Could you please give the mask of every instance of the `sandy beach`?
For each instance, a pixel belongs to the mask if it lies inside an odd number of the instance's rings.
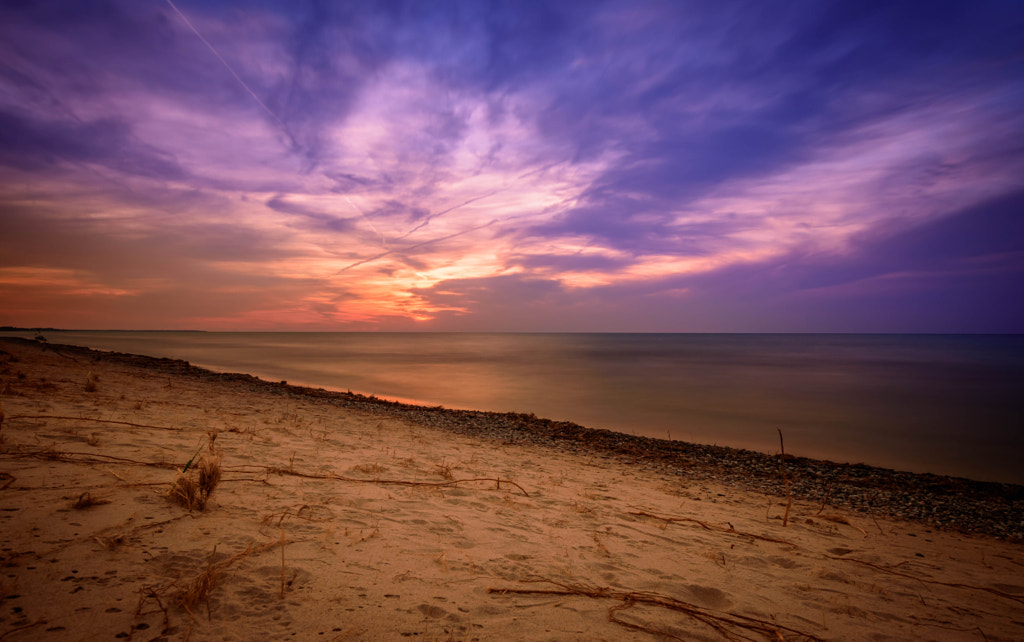
[[[660,459],[621,437],[585,434],[530,418],[518,432],[472,429],[481,415],[435,412],[201,370],[184,362],[123,355],[0,338],[0,528],[4,569],[0,582],[0,640],[401,640],[760,640],[1024,640],[1024,572],[1020,488],[848,467],[832,486],[820,481],[838,470],[820,462],[788,461],[786,481],[772,458],[728,454],[754,468],[723,468],[717,451],[682,445]],[[915,500],[899,508],[901,488]],[[787,480],[793,494],[789,508],[784,492]]]

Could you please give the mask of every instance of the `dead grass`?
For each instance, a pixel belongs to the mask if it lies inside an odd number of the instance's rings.
[[[444,479],[449,481],[454,480],[453,466],[442,461],[442,463],[434,466],[438,469],[437,474]]]
[[[387,472],[387,468],[376,463],[371,464],[362,464],[352,467],[351,471],[366,474],[377,474]]]
[[[221,478],[221,461],[222,457],[219,453],[209,457],[203,456],[193,468],[195,475],[190,475],[187,471],[179,473],[167,494],[169,500],[184,507],[190,511],[194,510],[205,511],[209,499]]]
[[[248,426],[250,427],[241,428],[235,427],[230,428],[225,432],[239,434],[246,437],[251,441],[257,436],[257,432],[255,427]]]
[[[593,513],[593,509],[588,506],[581,504],[575,500],[572,500],[570,504],[571,510],[579,514],[589,514]]]
[[[208,603],[210,593],[214,590],[221,581],[224,571],[234,560],[233,557],[215,564],[212,560],[216,550],[216,546],[206,569],[191,580],[180,593],[180,603],[185,610],[192,614],[195,607],[202,603]]]
[[[209,617],[209,596],[223,581],[227,569],[238,561],[246,557],[263,552],[278,545],[283,546],[287,543],[283,538],[281,542],[276,541],[260,545],[251,544],[239,553],[218,562],[213,561],[216,554],[216,546],[212,552],[206,568],[192,579],[179,591],[177,596],[179,604],[189,613],[190,619],[189,629],[185,637],[189,637],[195,617],[195,608],[202,604],[207,605],[207,612]]]
[[[200,491],[208,498],[220,481],[221,477],[221,471],[220,464],[222,457],[219,453],[209,459],[203,458],[197,467],[198,473],[198,483]]]
[[[205,501],[201,496],[198,489],[198,483],[190,476],[180,472],[178,476],[172,484],[167,496],[170,501],[184,507],[190,511],[196,509],[201,510],[205,510]]]

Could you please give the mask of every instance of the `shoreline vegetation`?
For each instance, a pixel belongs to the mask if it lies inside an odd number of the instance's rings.
[[[0,581],[0,636],[5,640],[78,639],[87,634],[130,639],[415,639],[434,640],[549,639],[913,639],[956,635],[960,639],[1022,639],[1024,486],[898,471],[626,435],[528,415],[426,407],[206,370],[182,361],[0,337],[0,530],[6,574]]]

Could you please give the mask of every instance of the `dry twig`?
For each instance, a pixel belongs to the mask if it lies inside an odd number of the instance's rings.
[[[525,583],[545,583],[559,587],[554,589],[526,588],[487,588],[488,593],[509,594],[575,595],[599,599],[612,599],[622,603],[611,607],[608,612],[609,621],[630,628],[653,634],[682,639],[669,633],[622,620],[617,614],[637,604],[647,604],[683,613],[716,631],[728,640],[740,639],[741,631],[755,632],[781,640],[784,633],[802,636],[807,639],[818,641],[823,639],[809,633],[760,619],[706,608],[654,592],[642,591],[622,591],[604,587],[597,587],[581,583],[567,583],[540,577],[520,580]]]
[[[182,428],[159,426],[120,421],[96,419],[92,418],[51,415],[15,415],[7,418],[8,420],[15,419],[53,419],[79,421],[120,425],[124,425],[133,427],[148,428],[172,431],[182,431]]]
[[[894,568],[880,565],[854,558],[825,555],[830,559],[847,561],[856,563],[873,568],[880,571],[915,580],[920,582],[945,586],[986,592],[995,595],[1024,604],[1024,595],[1016,595],[992,588],[982,586],[933,580],[920,577],[911,574],[896,570]]]
[[[737,530],[730,525],[729,527],[714,525],[692,518],[686,517],[675,517],[658,515],[644,511],[629,511],[630,515],[646,517],[660,520],[668,523],[689,522],[696,523],[706,530],[715,531],[746,537],[758,540],[784,544],[795,547],[798,547],[794,543],[784,540]]]
[[[393,479],[365,479],[355,478],[334,474],[318,474],[302,473],[294,470],[277,467],[247,467],[224,468],[228,472],[251,473],[260,472],[273,473],[310,479],[332,480],[355,483],[369,483],[383,485],[394,485],[414,487],[434,487],[438,488],[473,482],[494,482],[500,491],[502,483],[515,487],[526,497],[530,497],[529,493],[520,485],[514,481],[498,478],[475,478],[459,479],[443,482],[423,482]]]

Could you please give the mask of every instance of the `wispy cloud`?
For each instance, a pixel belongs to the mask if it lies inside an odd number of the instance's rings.
[[[656,2],[384,6],[371,3],[202,3],[164,2],[8,6],[0,23],[0,272],[8,323],[105,327],[207,327],[221,329],[437,329],[772,330],[887,329],[975,329],[1024,327],[1024,313],[1004,303],[1019,273],[1024,234],[1013,236],[1009,219],[989,213],[1020,191],[1024,165],[1024,59],[1018,46],[1024,11],[1012,4],[817,4],[770,8],[755,2],[688,5]],[[1000,231],[1005,240],[955,248],[973,228]],[[971,320],[942,307],[967,291],[978,312]],[[937,235],[945,224],[960,230],[955,237]]]

